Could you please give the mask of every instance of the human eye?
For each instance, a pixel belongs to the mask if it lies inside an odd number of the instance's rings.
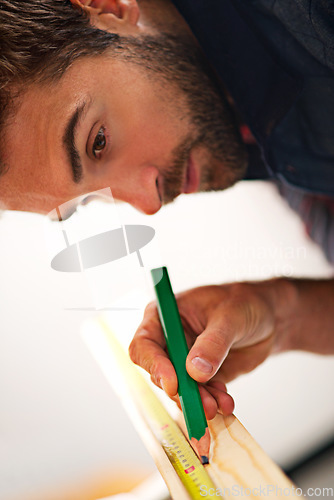
[[[94,157],[95,158],[99,159],[101,156],[103,151],[106,147],[107,143],[107,139],[105,131],[105,128],[102,126],[98,131],[95,137],[92,147],[92,153]]]

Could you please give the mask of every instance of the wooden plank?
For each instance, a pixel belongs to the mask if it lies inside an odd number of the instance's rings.
[[[235,497],[243,497],[252,499],[267,498],[296,498],[296,487],[292,482],[264,451],[234,415],[224,416],[218,413],[215,418],[208,422],[211,436],[211,442],[209,458],[209,464],[206,469],[216,486],[216,496],[228,499]],[[177,421],[185,434],[186,428],[181,411]],[[209,498],[214,496],[208,494],[203,487],[203,498]]]
[[[295,487],[282,471],[269,457],[246,430],[234,415],[226,417],[219,415],[209,423],[212,440],[210,454],[210,463],[208,471],[215,483],[219,485],[227,492],[233,491],[247,494],[247,498],[256,498],[260,496],[268,498],[283,498],[295,496]]]

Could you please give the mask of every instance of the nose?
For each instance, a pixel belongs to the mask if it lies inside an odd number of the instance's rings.
[[[130,204],[138,210],[148,215],[152,215],[159,211],[162,205],[161,196],[159,192],[159,186],[160,174],[158,169],[153,166],[143,168],[139,173],[139,176],[135,179],[131,185],[130,184],[126,185],[126,178],[125,181],[125,190],[126,190],[122,199]]]

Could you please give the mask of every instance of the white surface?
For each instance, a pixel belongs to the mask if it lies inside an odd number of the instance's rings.
[[[126,493],[117,495],[113,495],[99,500],[170,500],[170,495],[166,485],[159,472],[155,472],[146,480],[132,491],[130,493]]]
[[[0,301],[1,305],[0,370],[1,421],[0,432],[0,497],[9,500],[27,500],[36,491],[76,482],[101,470],[112,470],[114,465],[138,463],[153,469],[152,463],[113,393],[80,337],[80,325],[84,319],[95,315],[96,297],[90,293],[102,281],[112,287],[113,294],[124,294],[145,286],[135,258],[108,265],[86,280],[85,275],[57,273],[50,268],[50,257],[45,245],[45,222],[43,217],[29,214],[6,213],[0,220]],[[298,276],[327,276],[333,273],[317,247],[304,239],[303,229],[298,220],[281,201],[273,188],[262,183],[244,183],[224,193],[182,197],[153,217],[143,216],[125,205],[119,205],[120,217],[123,223],[151,225],[155,227],[162,257],[169,270],[175,291],[199,285],[245,279],[259,279],[283,273]],[[334,401],[331,388],[334,372],[334,359],[295,353],[270,359],[254,372],[230,384],[229,388],[236,401],[236,415],[272,457],[286,466],[334,433]],[[102,219],[106,225],[114,207],[97,203],[88,209],[91,220]],[[126,316],[135,326],[139,322],[142,311],[111,311],[116,323]],[[129,307],[140,308],[136,301],[129,302]],[[145,260],[152,258],[143,250]]]

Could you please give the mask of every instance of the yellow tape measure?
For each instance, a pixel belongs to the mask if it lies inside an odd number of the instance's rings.
[[[110,367],[110,354],[122,377],[122,392],[126,391],[130,395],[141,415],[164,450],[170,462],[183,484],[191,499],[203,499],[203,491],[215,490],[215,485],[187,440],[181,430],[147,382],[130,360],[128,355],[105,322],[101,320],[99,324],[99,333],[104,339],[104,347],[109,346],[109,366],[105,365],[108,356],[100,341],[100,356],[94,343],[99,342],[96,330],[90,339],[86,340],[105,373]]]

